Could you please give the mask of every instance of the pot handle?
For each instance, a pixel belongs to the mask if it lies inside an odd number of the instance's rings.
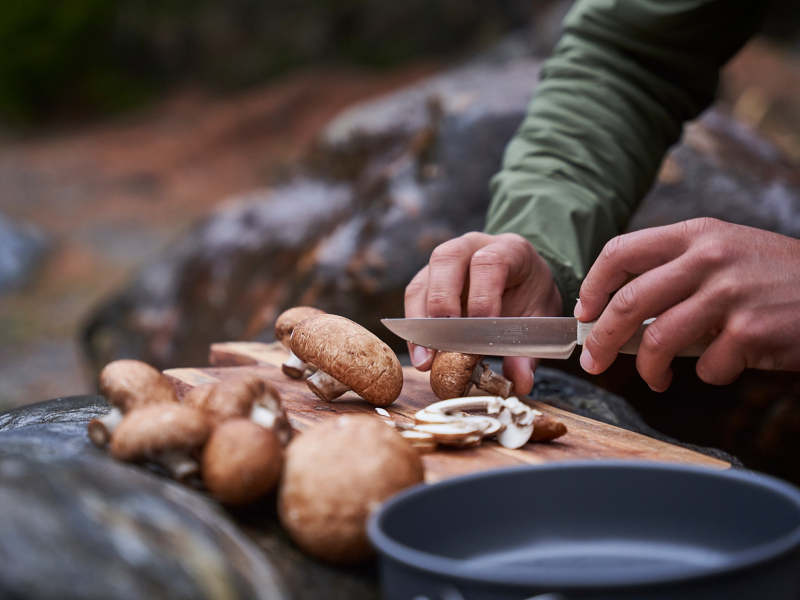
[[[538,595],[525,600],[570,600],[562,594],[558,593],[549,593],[548,594]]]

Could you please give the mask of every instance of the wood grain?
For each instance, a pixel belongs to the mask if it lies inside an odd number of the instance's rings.
[[[641,460],[693,464],[716,469],[730,468],[728,463],[708,456],[533,401],[529,401],[530,405],[563,421],[570,431],[563,437],[550,443],[528,444],[517,450],[505,449],[491,440],[472,450],[441,449],[423,456],[428,483],[467,473],[518,465],[587,459]],[[330,403],[321,402],[308,389],[305,382],[292,380],[283,375],[279,367],[288,354],[280,344],[235,343],[213,344],[210,351],[209,368],[173,369],[164,373],[173,382],[180,398],[189,389],[201,384],[251,374],[267,378],[274,383],[281,393],[292,426],[299,432],[338,415],[355,414],[369,414],[382,419],[367,402],[351,392]],[[413,413],[438,400],[430,390],[428,374],[404,367],[404,386],[400,398],[386,409],[394,420],[413,422]]]

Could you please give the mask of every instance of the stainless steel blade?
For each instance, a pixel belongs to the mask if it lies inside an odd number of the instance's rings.
[[[410,319],[383,319],[382,323],[398,336],[419,345],[438,350],[473,354],[503,356],[515,356],[564,359],[569,357],[577,344],[577,319],[564,317],[525,317],[521,318],[432,318]]]

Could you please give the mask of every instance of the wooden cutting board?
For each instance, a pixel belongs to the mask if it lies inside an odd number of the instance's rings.
[[[536,402],[528,401],[530,405],[561,420],[567,425],[569,432],[558,440],[547,443],[530,443],[517,450],[506,449],[489,440],[478,448],[470,450],[443,449],[422,456],[426,471],[426,480],[430,483],[459,475],[496,468],[582,459],[611,459],[673,462],[698,465],[716,469],[728,469],[730,464],[721,460]],[[249,373],[268,378],[280,391],[292,426],[300,432],[316,424],[343,414],[367,414],[382,418],[367,402],[351,392],[328,404],[316,398],[303,381],[290,380],[279,369],[288,354],[281,345],[244,342],[213,344],[210,351],[210,367],[173,369],[165,371],[181,398],[192,387]],[[415,412],[438,400],[430,389],[428,374],[405,366],[403,391],[397,401],[385,408],[394,420],[412,422]]]

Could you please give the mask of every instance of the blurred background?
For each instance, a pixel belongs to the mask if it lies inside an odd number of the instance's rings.
[[[375,328],[379,316],[401,316],[397,293],[436,245],[462,230],[481,228],[483,213],[478,209],[460,225],[430,227],[416,240],[415,261],[407,271],[396,270],[391,294],[384,292],[387,258],[377,239],[327,279],[309,272],[309,261],[328,274],[350,238],[367,235],[372,221],[335,194],[377,198],[398,171],[398,157],[413,155],[421,166],[418,179],[442,177],[434,159],[439,120],[473,103],[474,92],[459,92],[443,110],[436,95],[425,92],[425,117],[400,151],[393,147],[408,112],[400,101],[391,113],[365,110],[359,129],[340,144],[329,122],[353,105],[471,65],[487,72],[535,63],[551,50],[570,2],[559,0],[167,0],[156,3],[144,0],[7,0],[0,4],[0,410],[55,397],[94,391],[96,370],[114,357],[137,357],[163,368],[203,364],[208,342],[229,339],[269,339],[271,323],[280,308],[303,301],[338,311]],[[747,160],[766,195],[777,177],[787,192],[760,206],[778,231],[800,213],[800,6],[790,0],[776,1],[762,32],[724,69],[719,107],[734,123],[725,132],[764,161]],[[748,379],[720,391],[701,386],[690,365],[684,368],[687,388],[658,397],[638,383],[628,362],[594,381],[631,401],[651,425],[685,441],[718,446],[743,458],[748,465],[800,480],[795,433],[800,433],[800,382],[790,375]],[[243,239],[241,225],[266,232],[273,217],[276,239],[296,226],[303,243],[282,245],[248,254],[219,239]],[[349,211],[348,230],[323,221],[311,227],[301,214],[285,216],[294,194],[319,211]],[[665,194],[691,176],[679,155],[662,169],[660,183]],[[723,125],[711,121],[688,142],[698,153]],[[480,191],[476,206],[487,200],[486,178],[469,184]],[[375,119],[380,121],[380,135],[368,133]],[[735,214],[729,220],[750,223],[750,216]],[[641,221],[642,226],[664,222],[660,217]],[[491,160],[499,160],[500,145],[495,143]],[[532,90],[536,77],[520,84]],[[713,215],[726,218],[724,205]]]

